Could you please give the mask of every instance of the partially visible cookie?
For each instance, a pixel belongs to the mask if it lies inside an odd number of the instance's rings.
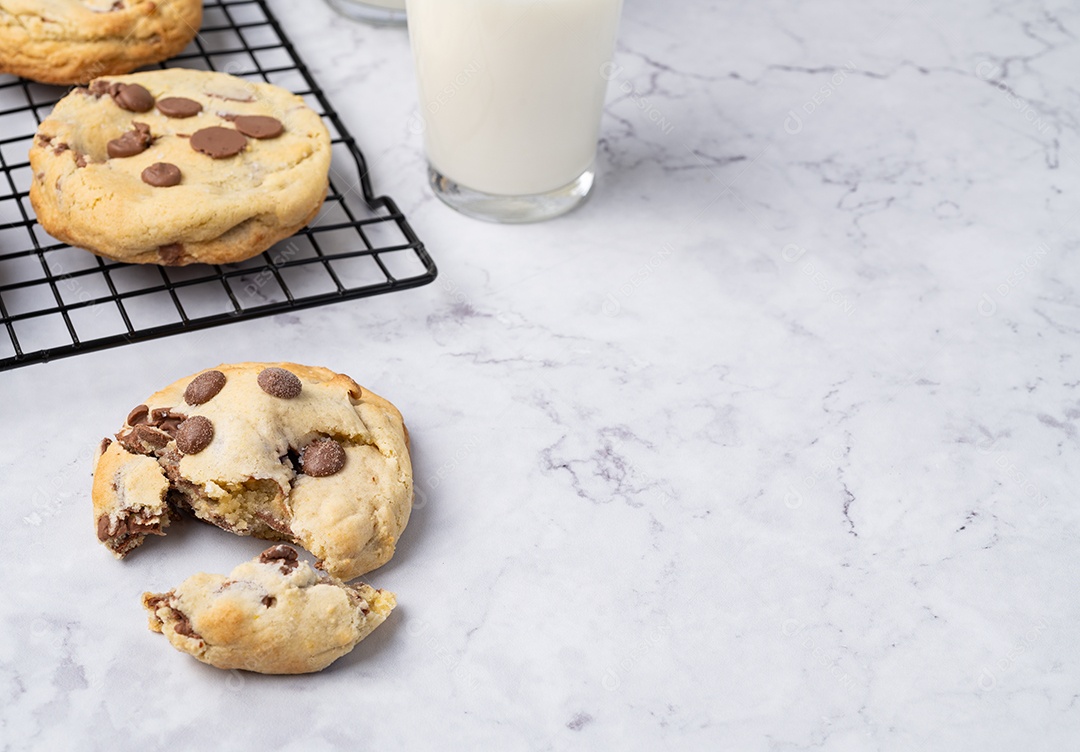
[[[147,64],[163,61],[176,55],[195,37],[202,20],[202,0],[0,0],[0,71],[51,84],[81,84],[103,75],[125,74]]]
[[[141,543],[148,532],[160,534],[171,509],[190,510],[199,518],[235,533],[302,545],[319,559],[319,566],[340,579],[351,580],[389,561],[411,514],[413,479],[405,426],[397,408],[349,378],[329,370],[288,363],[245,363],[219,366],[173,383],[134,408],[96,465],[92,497],[98,536],[120,558]]]
[[[168,593],[144,593],[142,601],[149,614],[149,628],[164,634],[176,649],[221,669],[240,669],[267,674],[299,674],[319,671],[344,655],[382,623],[396,605],[395,594],[362,584],[349,586],[332,577],[320,577],[307,562],[299,561],[296,550],[279,544],[264,551],[259,557],[235,568],[228,576],[200,573],[191,577]]]
[[[176,266],[198,263],[223,264],[251,258],[313,221],[327,193],[331,151],[330,135],[321,118],[298,96],[271,84],[243,80],[223,73],[175,68],[98,79],[64,97],[39,127],[28,156],[33,174],[29,196],[40,224],[52,237],[110,259],[131,263],[149,263]]]

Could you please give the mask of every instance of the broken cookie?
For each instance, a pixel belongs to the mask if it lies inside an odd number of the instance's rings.
[[[199,573],[167,593],[144,593],[142,601],[149,614],[149,629],[164,634],[175,648],[203,662],[224,669],[239,669],[268,674],[297,674],[319,671],[350,651],[385,620],[396,604],[395,595],[363,584],[347,585],[334,577],[321,576],[288,545],[275,545],[258,557],[235,568],[228,576]]]
[[[317,566],[346,581],[387,563],[410,516],[414,485],[405,429],[400,413],[391,403],[330,370],[286,363],[222,365],[176,382],[132,409],[122,429],[101,453],[95,469],[93,500],[98,537],[120,558],[142,543],[148,534],[162,534],[171,515],[184,511],[233,533],[300,545],[317,557]]]

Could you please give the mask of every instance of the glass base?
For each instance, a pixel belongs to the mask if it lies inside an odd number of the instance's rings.
[[[387,8],[363,2],[359,0],[327,0],[328,4],[340,14],[352,20],[364,22],[376,26],[404,26],[406,22],[406,11]]]
[[[595,178],[595,170],[593,164],[572,182],[560,188],[542,194],[509,196],[484,193],[458,184],[440,173],[429,163],[428,168],[429,184],[437,197],[450,207],[467,216],[491,222],[512,224],[538,222],[554,218],[569,212],[584,203],[591,191]]]

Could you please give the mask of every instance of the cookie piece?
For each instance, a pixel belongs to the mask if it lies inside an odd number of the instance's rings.
[[[408,521],[413,499],[413,481],[405,425],[396,407],[346,377],[328,370],[287,363],[243,363],[221,366],[175,382],[136,407],[97,464],[93,490],[95,520],[107,514],[111,531],[114,520],[152,520],[160,534],[170,506],[237,534],[290,542],[304,547],[319,559],[318,566],[346,581],[388,562]],[[112,533],[105,541],[120,558],[143,541],[143,531],[128,530],[125,538]],[[140,482],[121,482],[136,475]]]
[[[57,239],[118,261],[170,265],[237,262],[254,256],[304,227],[316,216],[327,193],[331,154],[330,135],[320,117],[297,96],[271,84],[250,82],[222,73],[182,69],[167,69],[99,79],[66,95],[40,125],[29,153],[33,176],[29,196],[43,228]],[[273,137],[247,137],[234,124],[240,117],[259,117],[280,125]],[[270,133],[269,126],[260,118],[261,134]]]
[[[149,613],[149,629],[164,634],[174,648],[221,669],[240,669],[267,674],[299,674],[319,671],[350,651],[385,620],[397,603],[394,594],[365,584],[347,585],[334,577],[321,576],[289,546],[278,545],[268,549],[252,561],[239,565],[227,576],[198,573],[167,593],[144,593],[141,601]]]
[[[94,520],[98,538],[120,558],[141,544],[148,534],[161,535],[170,520],[170,511],[166,502],[166,495],[169,485],[158,464],[151,456],[132,456],[120,445],[105,439],[97,461],[94,479],[93,498],[102,502],[94,504]]]
[[[0,73],[9,73],[50,84],[83,84],[98,76],[125,74],[147,64],[163,61],[180,53],[195,36],[202,20],[202,0],[0,0]]]

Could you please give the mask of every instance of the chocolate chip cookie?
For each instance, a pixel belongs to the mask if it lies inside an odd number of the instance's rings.
[[[150,629],[164,634],[176,649],[221,669],[240,669],[267,674],[299,674],[319,671],[346,654],[385,620],[397,603],[394,594],[365,584],[347,585],[336,578],[321,576],[308,564],[299,560],[297,552],[285,544],[269,548],[258,557],[237,567],[227,576],[201,573],[188,578],[177,588],[166,593],[144,593],[142,601],[149,614]]]
[[[389,562],[412,509],[413,483],[407,433],[400,413],[391,403],[328,369],[289,364],[242,363],[222,366],[177,381],[133,408],[115,439],[105,439],[96,465],[92,497],[97,537],[121,559],[150,535],[162,535],[172,516],[185,511],[233,533],[298,544],[317,556],[319,567],[346,581]]]
[[[29,154],[33,175],[29,196],[43,228],[56,238],[105,257],[131,263],[174,265],[233,262],[250,258],[299,230],[315,217],[326,195],[331,154],[330,136],[320,117],[299,97],[271,84],[250,82],[221,73],[180,69],[170,69],[97,79],[65,96],[39,127]]]
[[[144,65],[165,60],[179,53],[195,36],[202,19],[202,0],[0,0],[0,71],[51,84],[81,84],[99,76],[124,74]]]

